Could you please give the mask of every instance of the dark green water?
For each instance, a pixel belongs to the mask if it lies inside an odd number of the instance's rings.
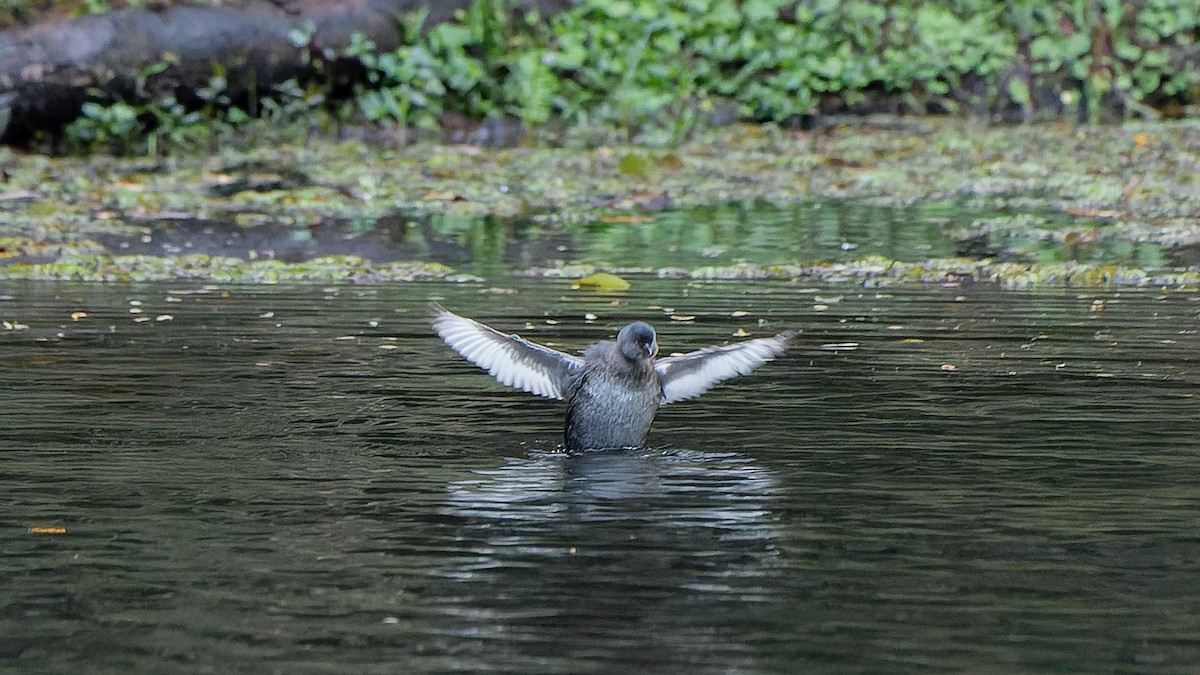
[[[0,319],[28,328],[0,331],[0,672],[116,673],[275,672],[380,673],[500,670],[507,672],[1194,672],[1200,665],[1200,300],[1197,291],[997,292],[989,287],[897,289],[881,295],[849,287],[707,284],[635,278],[632,292],[617,299],[570,290],[565,282],[491,280],[519,292],[497,296],[470,285],[205,289],[186,283],[152,286],[9,284],[0,287]],[[504,389],[442,347],[421,318],[431,296],[463,313],[574,351],[634,318],[653,322],[666,352],[722,341],[739,328],[760,336],[790,325],[805,329],[796,349],[752,375],[662,411],[646,451],[557,454],[562,412],[555,404]],[[654,304],[698,318],[671,322]]]
[[[579,262],[631,268],[724,266],[747,261],[762,264],[809,264],[819,262],[848,262],[872,255],[909,263],[956,256],[1028,263],[1074,261],[1155,269],[1197,264],[1196,246],[1186,245],[1172,249],[1129,233],[1098,235],[1105,223],[1058,213],[1019,217],[955,200],[907,206],[882,206],[850,201],[812,201],[781,207],[755,203],[676,209],[638,215],[620,212],[606,219],[574,220],[568,217],[476,218],[446,214],[419,215],[392,212],[375,221],[324,220],[303,228],[281,223],[244,227],[233,219],[175,219],[149,223],[146,230],[131,234],[96,234],[94,244],[113,254],[177,255],[181,252],[203,252],[245,258],[251,255],[298,262],[322,255],[357,255],[376,261],[424,259],[484,274],[502,274],[514,268]]]

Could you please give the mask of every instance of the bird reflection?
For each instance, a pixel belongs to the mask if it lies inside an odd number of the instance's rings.
[[[573,453],[538,453],[522,458],[509,458],[498,468],[475,471],[475,477],[450,483],[448,512],[471,520],[511,522],[525,520],[533,523],[552,516],[564,524],[627,520],[627,525],[689,527],[743,526],[768,516],[767,503],[778,489],[774,475],[741,454],[687,451],[620,450]]]
[[[573,659],[582,655],[639,668],[667,662],[678,664],[722,654],[738,656],[729,665],[739,668],[753,651],[736,642],[748,608],[772,603],[767,577],[777,573],[780,533],[770,507],[781,491],[774,474],[742,454],[672,450],[533,454],[506,460],[498,467],[449,484],[444,515],[462,520],[455,536],[461,554],[443,576],[456,582],[441,602],[450,633],[476,639],[503,638],[510,648]]]

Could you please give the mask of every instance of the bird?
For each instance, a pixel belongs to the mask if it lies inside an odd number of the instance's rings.
[[[644,321],[635,321],[621,328],[614,340],[597,342],[577,357],[498,330],[434,304],[431,308],[432,329],[449,347],[503,384],[546,398],[567,402],[564,437],[567,452],[643,447],[654,417],[661,406],[699,396],[718,383],[750,371],[782,354],[796,334],[794,330],[722,346],[711,346],[683,354],[657,358],[659,348],[655,330]]]

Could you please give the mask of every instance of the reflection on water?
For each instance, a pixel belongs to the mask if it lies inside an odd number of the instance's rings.
[[[941,204],[891,208],[858,204],[822,201],[783,207],[755,203],[661,211],[644,217],[633,228],[627,223],[561,221],[551,217],[518,218],[470,217],[447,214],[389,213],[366,229],[359,223],[337,220],[317,222],[298,233],[294,227],[271,223],[247,227],[229,220],[170,220],[152,224],[148,233],[99,235],[96,242],[112,253],[176,254],[181,250],[201,250],[243,258],[253,253],[290,261],[306,260],[321,255],[355,255],[378,261],[420,258],[478,270],[498,271],[516,266],[547,265],[560,260],[599,262],[629,266],[683,266],[724,265],[741,261],[802,263],[823,260],[846,260],[863,255],[882,255],[892,259],[911,261],[955,254],[955,244],[947,231],[948,225],[969,226],[973,212],[958,205]]]
[[[437,574],[452,582],[445,590],[447,597],[429,600],[445,616],[446,632],[474,642],[503,640],[515,643],[510,662],[500,665],[518,669],[536,655],[549,669],[572,670],[594,661],[596,666],[648,667],[657,664],[704,666],[716,655],[731,659],[728,666],[751,667],[755,661],[745,633],[725,630],[730,606],[750,606],[770,600],[769,576],[778,573],[779,534],[771,506],[779,491],[775,477],[748,457],[737,454],[680,450],[540,454],[506,460],[499,466],[449,484],[446,514],[460,520],[454,539],[471,552]],[[672,635],[665,636],[647,626],[676,625]]]
[[[201,250],[242,258],[256,254],[295,262],[323,255],[354,255],[377,261],[424,259],[485,273],[571,261],[633,267],[699,267],[751,261],[760,264],[851,261],[868,255],[909,262],[958,256],[1022,262],[1072,260],[1152,268],[1188,262],[1187,246],[1170,252],[1158,244],[1080,235],[1093,229],[1089,222],[1059,213],[1017,221],[1021,226],[1011,226],[1011,219],[961,203],[938,202],[903,206],[885,206],[858,202],[814,201],[782,206],[753,203],[674,209],[635,216],[631,227],[627,213],[613,219],[621,222],[561,220],[554,215],[508,218],[394,212],[383,215],[369,227],[358,221],[331,220],[314,223],[302,231],[274,222],[247,227],[231,220],[172,220],[150,223],[148,232],[98,234],[95,242],[113,254],[173,255],[182,250]]]
[[[777,283],[707,284],[636,277],[630,294],[600,297],[561,283],[504,278],[487,284],[276,288],[6,284],[0,291],[0,375],[0,672],[531,672],[1084,671],[1189,672],[1200,665],[1200,439],[1200,295],[1193,290],[999,292],[984,286],[875,290]],[[450,353],[423,323],[429,297],[495,325],[574,352],[634,318],[655,322],[664,351],[687,350],[728,339],[740,328],[757,336],[792,325],[805,329],[796,348],[767,368],[659,413],[649,451],[559,454],[562,405],[506,390]],[[669,322],[656,306],[672,307],[696,320]],[[512,286],[499,304],[489,285]]]

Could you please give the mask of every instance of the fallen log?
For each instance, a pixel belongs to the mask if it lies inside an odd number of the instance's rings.
[[[451,18],[456,10],[467,7],[472,0],[274,0],[215,6],[174,5],[159,11],[127,10],[0,31],[0,106],[10,93],[9,122],[0,141],[20,144],[40,136],[59,137],[64,127],[79,116],[82,104],[91,96],[119,100],[128,96],[135,82],[150,92],[173,92],[182,101],[206,85],[218,67],[227,73],[228,93],[234,100],[268,91],[272,85],[311,71],[300,50],[289,41],[288,33],[311,24],[315,29],[309,55],[345,47],[355,31],[364,34],[384,50],[395,48],[400,38],[400,17],[424,5],[430,6],[427,26]],[[565,8],[568,0],[545,0],[521,4],[548,12]]]

